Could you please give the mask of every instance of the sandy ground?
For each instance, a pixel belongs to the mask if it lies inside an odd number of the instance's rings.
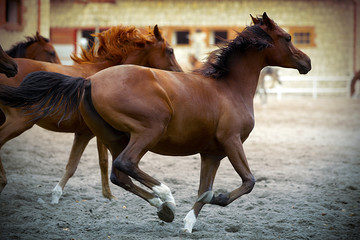
[[[119,199],[111,201],[102,197],[95,141],[91,141],[83,156],[75,176],[70,180],[58,205],[51,205],[51,191],[62,175],[74,135],[49,132],[40,128],[36,127],[6,144],[0,154],[7,172],[8,184],[0,196],[0,239],[257,239],[360,239],[360,99],[324,98],[315,100],[308,98],[287,98],[280,101],[271,98],[266,107],[261,107],[256,98],[256,127],[245,144],[245,150],[252,170],[257,180],[255,187],[251,193],[242,197],[225,208],[216,206],[206,205],[202,211],[195,226],[192,234],[181,233],[182,221],[196,199],[200,164],[198,155],[186,157],[166,157],[148,153],[141,162],[141,167],[149,173],[170,187],[177,202],[177,213],[173,223],[164,223],[157,218],[156,210],[141,199],[111,184],[113,194]],[[221,191],[232,190],[240,185],[241,181],[227,160],[224,158],[217,175],[214,188]]]

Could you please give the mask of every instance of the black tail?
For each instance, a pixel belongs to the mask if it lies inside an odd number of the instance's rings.
[[[61,122],[66,116],[70,116],[76,110],[77,110],[83,93],[85,88],[86,79],[79,77],[74,77],[52,72],[39,71],[28,74],[23,80],[18,88],[4,85],[0,85],[0,102],[8,106],[18,108],[22,108],[31,114],[37,116],[32,120],[35,120],[61,112],[62,116],[59,122]]]

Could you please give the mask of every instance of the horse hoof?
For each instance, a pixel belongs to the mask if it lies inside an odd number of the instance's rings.
[[[164,202],[159,208],[157,213],[159,218],[164,221],[167,222],[172,222],[174,219],[175,215],[175,211],[176,207],[175,204],[174,204],[170,202]]]

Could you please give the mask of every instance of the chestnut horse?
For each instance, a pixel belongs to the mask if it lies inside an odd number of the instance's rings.
[[[99,45],[93,47],[87,51],[83,49],[80,57],[72,57],[77,64],[72,66],[68,66],[48,63],[26,59],[15,59],[19,67],[19,72],[16,77],[8,79],[0,76],[0,84],[14,86],[18,86],[26,75],[31,72],[42,70],[61,73],[72,76],[83,77],[87,77],[105,68],[116,65],[125,64],[133,64],[157,68],[174,71],[182,71],[176,60],[173,50],[162,36],[157,26],[148,34],[142,34],[139,30],[134,27],[129,27],[117,26],[96,35],[99,40]],[[35,124],[52,131],[75,133],[75,137],[65,172],[61,180],[54,188],[52,196],[52,203],[58,203],[64,188],[68,180],[75,172],[83,152],[88,143],[94,136],[81,118],[80,114],[76,114],[60,123],[62,113],[31,121],[31,117],[20,109],[13,108],[0,104],[0,115],[2,114],[0,125],[0,148],[8,141],[29,129]],[[98,141],[99,162],[101,171],[102,187],[103,195],[108,198],[113,198],[110,190],[108,180],[108,159],[106,147]],[[0,193],[6,184],[6,180],[5,171],[0,161]],[[45,107],[42,111],[49,111]]]
[[[13,59],[9,56],[4,51],[1,45],[0,46],[0,73],[2,73],[6,75],[8,77],[13,77],[17,74],[18,70],[17,69],[17,65],[14,59]]]
[[[8,50],[6,52],[10,57],[17,58],[26,58],[41,61],[60,64],[61,62],[53,46],[48,39],[42,36],[36,31],[36,35],[32,37],[26,37],[26,40],[15,44]]]
[[[252,18],[254,25],[247,27],[233,40],[218,50],[201,69],[192,73],[178,73],[129,65],[117,66],[106,69],[88,78],[74,78],[55,73],[39,72],[30,74],[18,89],[12,89],[10,94],[7,88],[0,91],[0,101],[19,107],[36,108],[44,104],[51,110],[55,106],[76,110],[78,105],[85,121],[94,134],[108,147],[114,159],[111,175],[111,181],[144,199],[157,208],[159,218],[170,223],[175,215],[175,201],[168,187],[141,170],[138,165],[143,155],[148,151],[164,155],[181,156],[200,153],[201,157],[200,182],[197,199],[191,211],[186,215],[184,231],[191,232],[201,209],[206,204],[226,206],[244,194],[250,193],[256,181],[250,170],[242,145],[254,127],[254,119],[253,100],[261,69],[270,65],[297,69],[300,74],[306,74],[311,68],[310,58],[298,49],[293,46],[290,35],[282,29],[264,13],[262,17]],[[227,157],[242,180],[241,186],[226,194],[215,194],[212,189],[215,175],[221,160]],[[151,190],[151,192],[133,183],[133,178]],[[46,112],[41,111],[37,114],[49,115],[52,111]],[[29,93],[36,93],[37,97],[29,98]],[[35,86],[41,82],[44,87]],[[42,82],[45,78],[49,86]]]

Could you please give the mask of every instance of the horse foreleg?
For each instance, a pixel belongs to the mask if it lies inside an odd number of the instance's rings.
[[[251,192],[255,184],[255,179],[250,170],[247,159],[244,152],[242,143],[239,136],[234,136],[226,141],[224,145],[225,151],[232,165],[237,173],[238,173],[242,180],[242,185],[238,188],[227,194],[220,194],[217,196],[214,195],[209,203],[222,206],[226,206],[241,196],[247,194]]]
[[[191,233],[194,225],[199,214],[202,208],[205,204],[210,202],[214,194],[212,190],[213,186],[214,179],[222,158],[223,157],[216,158],[208,156],[201,154],[201,162],[200,181],[198,193],[198,198],[192,209],[186,216],[184,219],[184,226],[183,231]]]
[[[94,135],[90,132],[85,132],[87,133],[75,133],[75,135],[70,155],[67,163],[65,172],[58,184],[55,187],[52,191],[52,199],[51,203],[53,204],[57,204],[58,203],[61,196],[64,188],[69,179],[73,176],[76,170],[84,150],[88,143]]]
[[[103,196],[109,199],[113,199],[115,198],[112,194],[109,186],[108,169],[108,151],[104,144],[97,138],[97,146],[98,152],[101,177],[102,187],[102,192]]]

